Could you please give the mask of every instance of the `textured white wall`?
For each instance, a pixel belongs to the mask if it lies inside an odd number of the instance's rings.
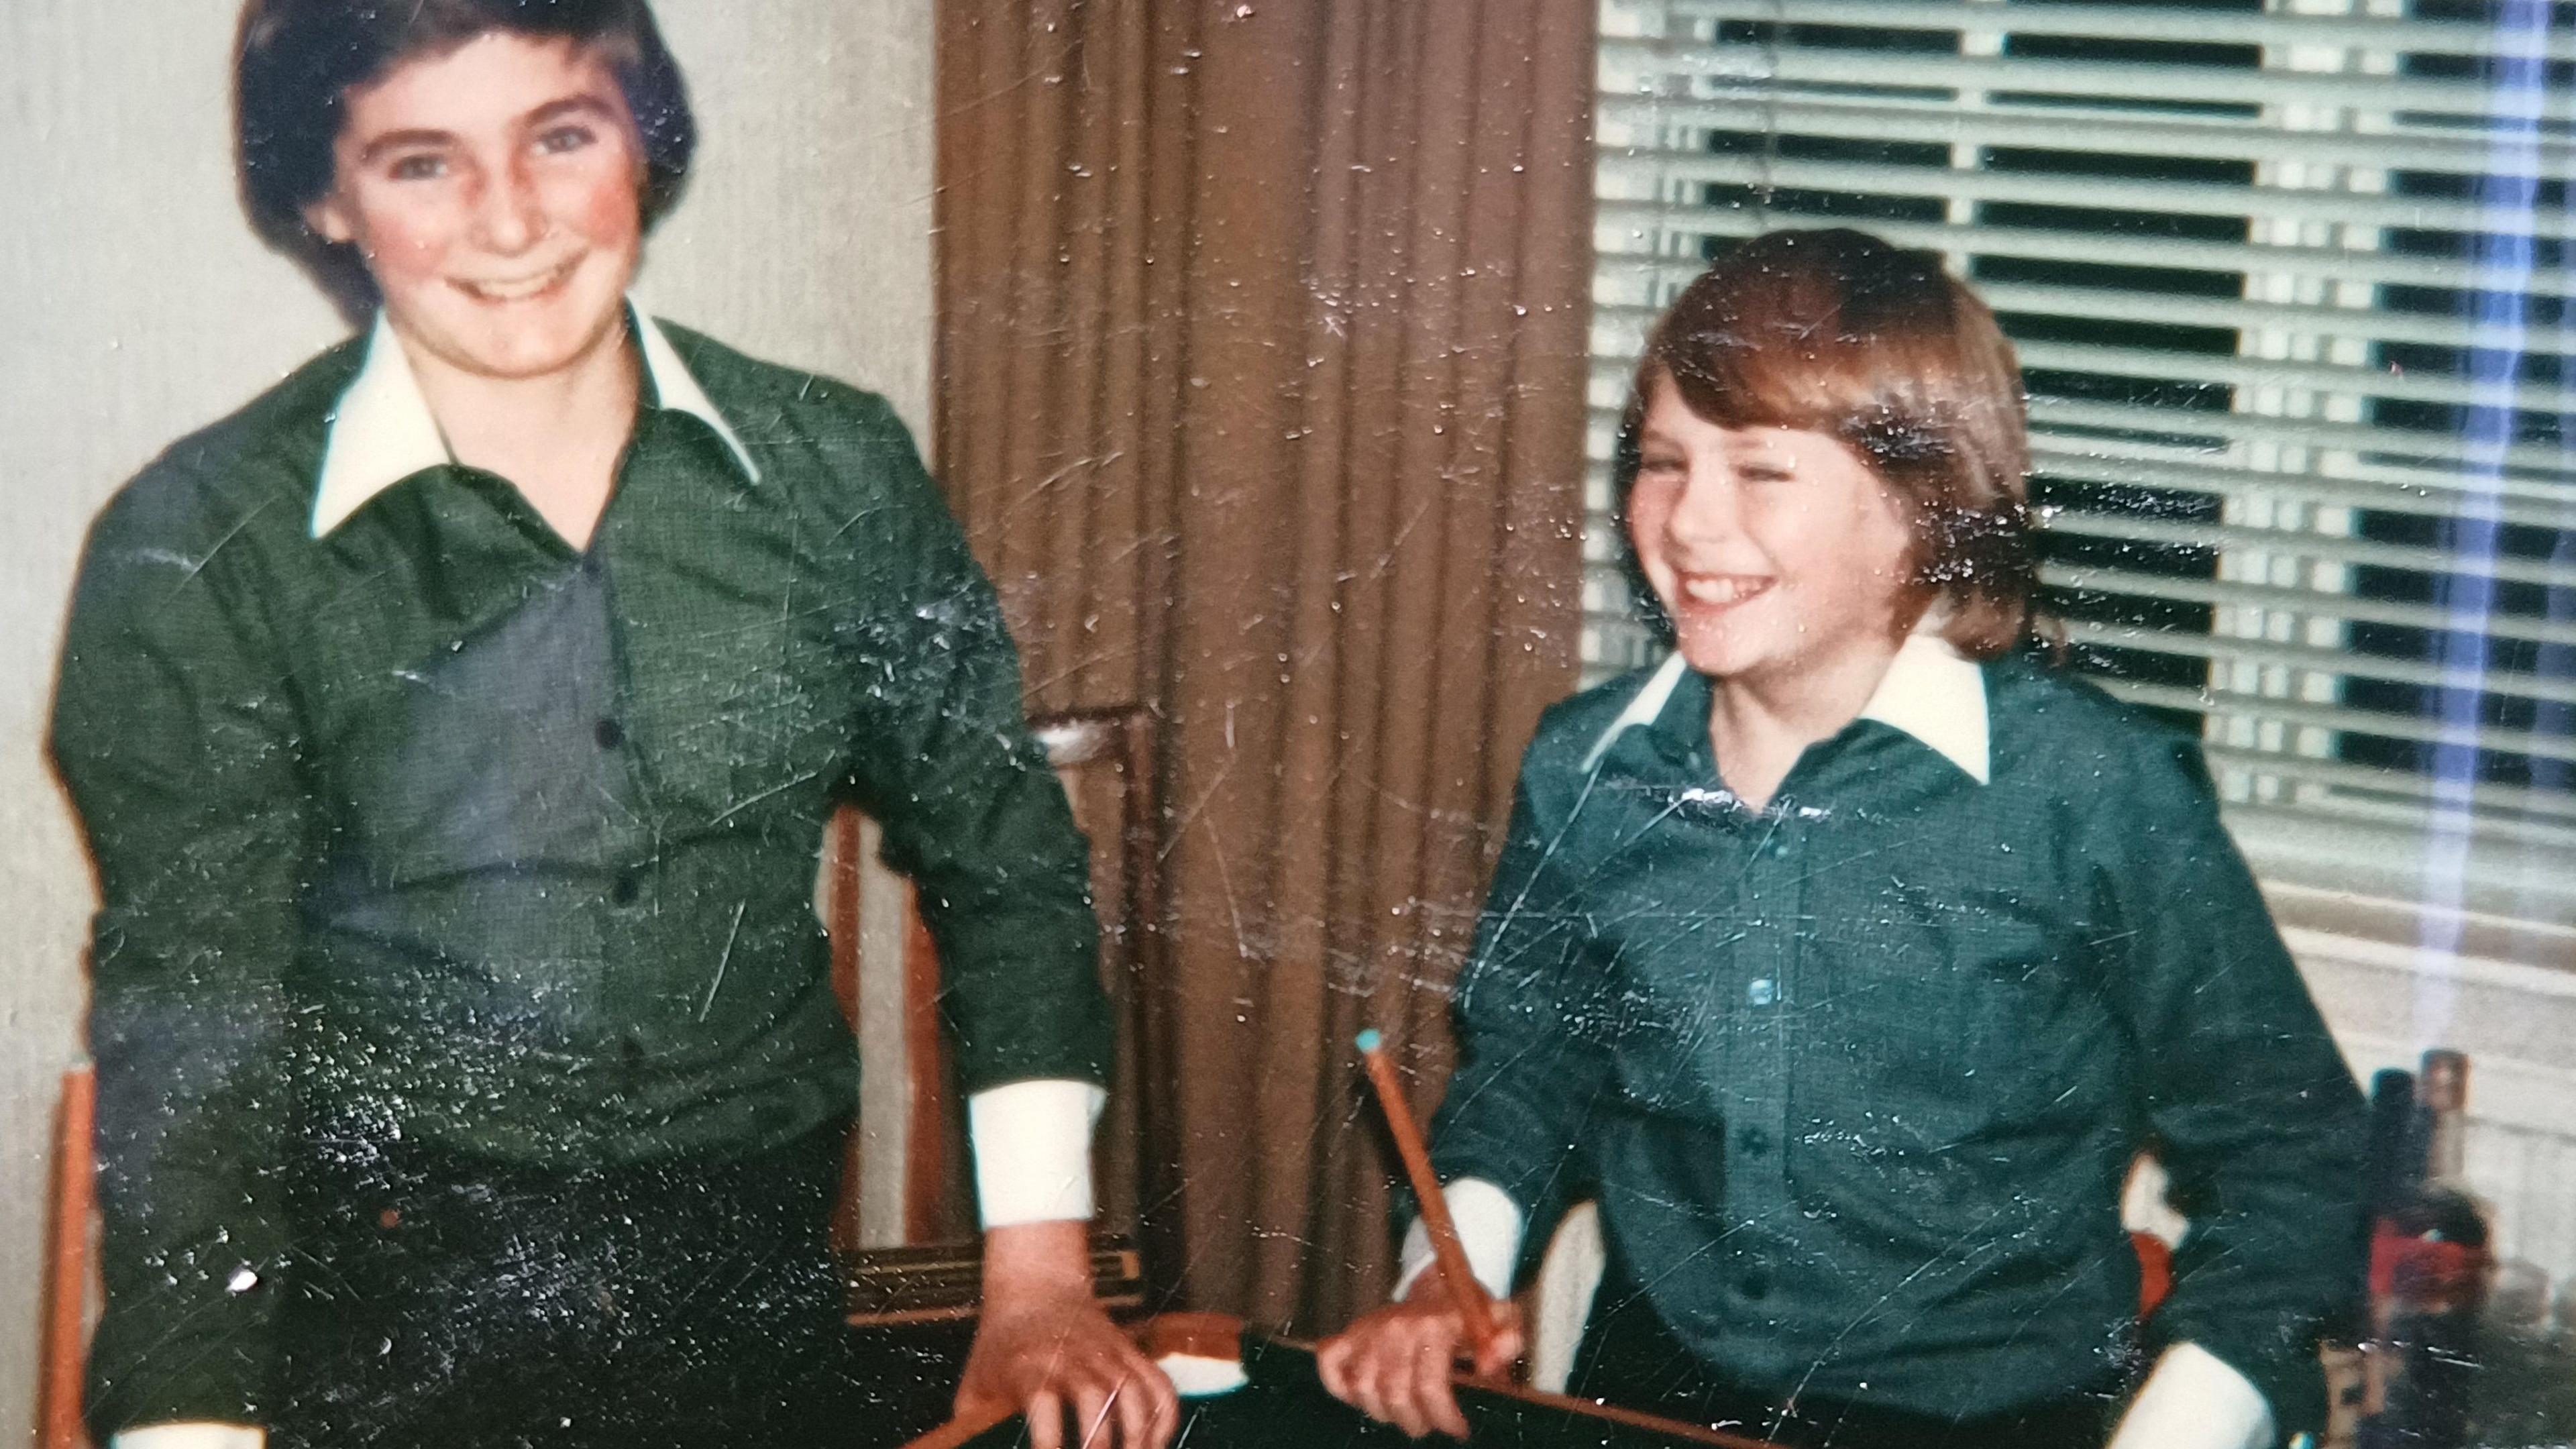
[[[77,1057],[81,937],[92,885],[39,749],[67,588],[84,525],[108,493],[170,440],[229,411],[343,331],[291,266],[259,249],[238,217],[229,164],[226,69],[234,6],[218,0],[10,0],[0,6],[0,498],[0,941],[0,1446],[30,1425],[48,1128],[57,1073]],[[692,192],[653,245],[643,293],[650,309],[777,360],[815,368],[885,391],[918,427],[927,418],[931,347],[931,18],[927,0],[658,0],[662,22],[694,85],[705,140]]]

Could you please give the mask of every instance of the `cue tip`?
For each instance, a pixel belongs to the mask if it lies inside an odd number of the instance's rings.
[[[1360,1031],[1356,1038],[1357,1049],[1363,1053],[1371,1053],[1379,1050],[1383,1042],[1382,1034],[1374,1027]]]

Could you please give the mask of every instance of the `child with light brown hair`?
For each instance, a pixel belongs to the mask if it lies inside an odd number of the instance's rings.
[[[1433,1127],[1433,1155],[1478,1276],[1500,1294],[1572,1200],[1598,1200],[1608,1259],[1570,1389],[1795,1445],[2252,1449],[2322,1424],[2316,1331],[2354,1286],[2361,1101],[2221,821],[2199,748],[2055,666],[2031,625],[2036,570],[2023,398],[2012,352],[1985,306],[1931,254],[1835,230],[1774,232],[1733,250],[1684,291],[1651,335],[1620,437],[1615,483],[1633,566],[1674,649],[1666,660],[1556,705],[1526,754],[1509,835],[1455,1007],[1464,1060]],[[1398,1301],[1359,1320],[1321,1354],[1334,1393],[1412,1431],[1464,1432],[1447,1376],[1462,1330],[1416,1231]],[[2123,1174],[2152,1147],[2193,1210],[2169,1301],[2140,1324],[2138,1266],[2119,1216]],[[1484,1371],[1518,1352],[1508,1333]]]

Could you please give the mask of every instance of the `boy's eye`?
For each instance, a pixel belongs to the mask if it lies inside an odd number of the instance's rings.
[[[541,153],[558,154],[574,151],[592,145],[596,138],[589,128],[576,125],[567,125],[548,129],[537,138],[537,148]]]
[[[399,181],[433,180],[446,174],[445,158],[434,153],[416,153],[399,157],[389,164],[388,173],[392,179]]]

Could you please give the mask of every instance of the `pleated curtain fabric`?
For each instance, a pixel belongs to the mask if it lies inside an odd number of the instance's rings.
[[[948,0],[939,16],[939,467],[1024,648],[1034,710],[1145,703],[1160,721],[1162,902],[1148,951],[1157,1068],[1143,1103],[1147,1245],[1186,1303],[1321,1332],[1380,1299],[1390,1279],[1389,1188],[1397,1173],[1349,1043],[1367,1025],[1396,1042],[1426,1112],[1453,1060],[1446,1009],[1537,712],[1573,688],[1577,664],[1591,214],[1592,7],[1587,0],[1060,0],[1006,6]]]

